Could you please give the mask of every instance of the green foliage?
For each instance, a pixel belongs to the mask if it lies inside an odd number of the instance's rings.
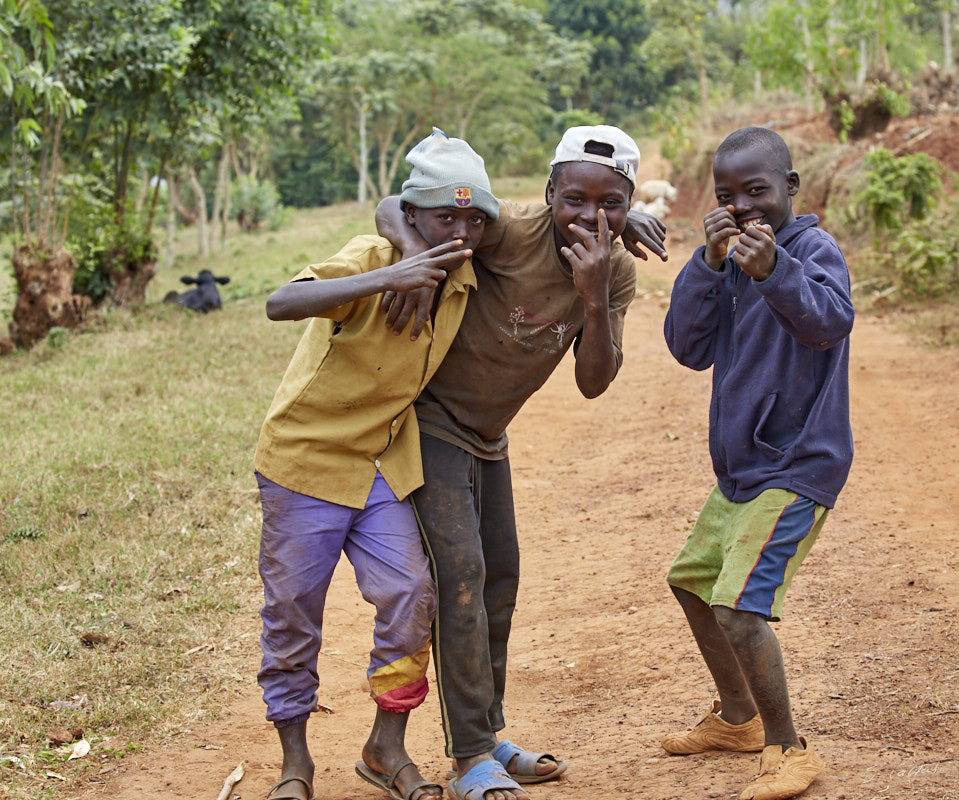
[[[545,18],[555,28],[557,33],[569,42],[582,41],[590,44],[591,54],[588,72],[576,83],[575,75],[561,76],[559,83],[553,90],[563,101],[600,117],[609,124],[621,124],[625,116],[654,103],[662,85],[641,51],[641,46],[656,24],[645,0],[600,0],[588,3],[571,3],[566,0],[548,0]]]
[[[880,82],[873,87],[873,96],[879,100],[881,108],[886,111],[892,116],[902,117],[908,116],[911,110],[911,106],[908,97],[904,94],[896,91],[885,83]]]
[[[270,166],[282,203],[287,207],[304,208],[324,206],[356,196],[357,174],[347,151],[334,133],[324,134],[321,129],[322,111],[315,103],[302,98],[299,104],[299,121],[294,125],[286,124],[275,134]]]
[[[11,167],[10,180],[4,184],[11,192],[8,210],[15,235],[31,246],[57,248],[61,242],[62,230],[57,224],[56,210],[59,197],[56,187],[61,165],[58,133],[63,120],[73,118],[84,109],[84,101],[70,92],[62,82],[57,65],[53,26],[44,4],[36,0],[1,0],[0,5],[0,99],[0,125],[11,132],[8,137],[0,137],[0,153],[6,151]]]
[[[2,541],[6,543],[14,543],[24,541],[35,541],[43,538],[45,534],[40,528],[32,525],[26,525],[10,531],[4,535]]]
[[[401,4],[386,0],[367,0],[361,3],[341,4],[335,9],[341,22],[340,39],[330,60],[317,65],[313,102],[322,112],[318,119],[318,134],[344,148],[370,196],[378,197],[395,189],[403,159],[410,146],[436,125],[455,136],[468,139],[494,171],[498,158],[534,150],[540,143],[533,132],[550,117],[549,86],[576,86],[587,71],[589,44],[561,39],[535,10],[504,0],[417,0]],[[362,150],[364,140],[370,152]]]
[[[838,111],[840,120],[840,130],[839,135],[840,141],[844,143],[848,140],[849,134],[855,121],[855,112],[848,100],[843,99],[840,103]]]
[[[114,273],[131,265],[139,266],[157,260],[156,245],[152,235],[140,226],[128,224],[123,228],[110,217],[101,219],[100,224],[88,228],[83,238],[67,244],[77,264],[73,288],[74,293],[90,297],[94,305],[101,305],[107,298],[114,284]]]
[[[948,217],[930,222],[921,222],[906,226],[892,243],[890,257],[895,267],[899,286],[903,293],[908,296],[934,297],[959,291],[959,216],[954,207]]]
[[[865,210],[877,232],[895,231],[901,228],[907,219],[922,220],[928,216],[942,187],[937,162],[926,153],[919,153],[897,157],[885,148],[879,148],[866,155],[867,180],[865,186],[853,201]]]
[[[873,234],[873,251],[861,270],[868,285],[884,286],[904,298],[931,298],[959,291],[959,201],[948,199],[941,204],[942,188],[941,169],[938,163],[925,152],[895,157],[890,151],[880,148],[869,153],[864,160],[866,170],[863,186],[853,193],[852,204],[868,222]]]
[[[252,176],[241,176],[233,185],[231,192],[232,200],[232,212],[242,230],[247,231],[257,230],[264,224],[271,225],[271,221],[279,217],[282,211],[277,188],[271,181],[258,179]]]
[[[912,10],[912,0],[849,0],[839,3],[834,0],[805,0],[801,4],[790,0],[769,0],[759,12],[751,16],[747,34],[747,53],[750,61],[776,86],[783,86],[803,95],[812,88],[824,95],[839,94],[855,83],[862,68],[870,75],[883,77],[890,66],[894,71],[899,65],[890,61],[890,53],[897,53],[896,46],[911,35],[902,18]]]

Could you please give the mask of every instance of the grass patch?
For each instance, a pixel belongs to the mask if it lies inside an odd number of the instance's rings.
[[[173,269],[162,269],[149,287],[147,306],[135,311],[101,311],[85,330],[69,332],[0,361],[0,439],[5,443],[0,491],[0,646],[6,655],[0,705],[0,795],[9,800],[56,798],[127,753],[183,733],[194,721],[210,717],[255,684],[261,591],[257,570],[260,510],[251,464],[259,426],[306,323],[271,323],[264,314],[265,296],[309,263],[329,256],[355,234],[373,231],[372,208],[345,205],[294,213],[284,230],[237,235],[201,264],[195,257],[195,232],[180,235]],[[182,288],[178,278],[204,268],[229,277],[222,312],[200,315],[160,302],[167,291]],[[67,761],[68,753],[49,739],[56,730],[80,730],[94,748],[88,757]],[[543,179],[494,183],[495,191],[524,200],[542,191]],[[48,770],[67,780],[46,779]]]
[[[7,612],[0,619],[0,644],[5,654],[3,690],[0,694],[0,772],[9,800],[50,797],[149,741],[175,736],[194,720],[209,717],[255,683],[260,585],[256,567],[260,514],[251,462],[259,427],[305,323],[271,323],[262,311],[266,295],[308,263],[328,256],[355,233],[372,230],[372,213],[350,205],[295,214],[287,230],[239,236],[203,265],[182,254],[177,263],[184,275],[205,267],[231,276],[223,312],[198,316],[158,300],[179,282],[180,270],[164,270],[150,287],[150,303],[136,312],[104,311],[89,328],[4,358],[0,378],[0,437],[5,445],[0,481],[0,600]],[[94,748],[88,758],[71,760],[48,739],[56,729],[81,729]],[[65,783],[44,778],[50,769],[67,778]]]

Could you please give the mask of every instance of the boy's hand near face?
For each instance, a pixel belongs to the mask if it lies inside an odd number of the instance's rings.
[[[461,266],[472,254],[472,250],[463,248],[463,240],[444,243],[418,254],[403,259],[386,269],[390,272],[390,282],[387,290],[394,292],[404,292],[422,288],[432,290],[444,280],[448,272]]]
[[[704,219],[704,225],[706,240],[704,259],[709,267],[715,271],[719,271],[728,253],[730,239],[740,233],[738,226],[733,215],[734,207],[730,205],[714,209],[707,213]]]
[[[601,209],[597,212],[598,222],[598,235],[594,236],[590,231],[576,224],[569,224],[569,230],[582,241],[561,249],[561,253],[572,269],[575,288],[583,301],[587,312],[599,306],[605,309],[608,305],[609,282],[611,273],[610,258],[610,232],[605,212]]]
[[[764,281],[770,276],[776,264],[777,257],[776,240],[771,226],[763,224],[749,226],[741,235],[733,256],[734,260],[744,272],[757,281]]]

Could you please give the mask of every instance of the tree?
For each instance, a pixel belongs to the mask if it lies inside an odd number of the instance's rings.
[[[842,4],[831,0],[771,0],[765,15],[755,19],[748,32],[750,57],[759,68],[775,82],[806,93],[817,91],[832,110],[834,127],[842,134],[863,135],[883,127],[892,114],[906,110],[907,106],[898,95],[899,82],[890,67],[889,44],[900,33],[902,17],[914,6],[911,0],[851,0]]]
[[[572,75],[575,83],[587,66],[587,47],[560,40],[537,12],[508,0],[419,0],[401,5],[385,0],[371,0],[365,3],[338,7],[340,41],[330,60],[318,66],[314,103],[321,110],[323,133],[344,146],[359,176],[357,197],[360,201],[390,193],[408,147],[437,124],[451,134],[469,138],[474,147],[490,156],[497,140],[515,143],[520,128],[532,139],[535,122],[548,116],[547,86],[560,75]]]
[[[55,73],[56,53],[53,28],[45,7],[37,0],[3,0],[0,10],[0,85],[5,101],[4,112],[9,113],[10,198],[9,209],[14,237],[13,265],[18,291],[11,329],[12,344],[30,348],[53,327],[72,327],[78,322],[82,312],[72,295],[73,276],[76,266],[72,257],[63,247],[65,231],[58,217],[61,198],[61,137],[63,122],[83,110],[83,101],[71,95]]]
[[[89,101],[74,143],[83,152],[86,165],[109,188],[110,216],[98,222],[98,234],[108,240],[95,271],[109,288],[109,299],[120,306],[142,302],[147,284],[154,274],[156,250],[152,237],[160,183],[155,180],[150,201],[139,216],[132,212],[131,186],[141,171],[158,178],[170,171],[188,171],[212,157],[223,163],[220,148],[264,128],[267,120],[295,107],[291,99],[303,78],[305,65],[322,56],[325,0],[155,0],[50,0],[51,11],[63,26],[62,62],[68,84]]]
[[[700,111],[705,114],[709,103],[709,89],[707,64],[720,64],[724,61],[722,52],[712,45],[706,34],[709,21],[717,12],[717,0],[649,0],[649,11],[657,24],[642,46],[641,51],[649,64],[655,66],[659,72],[686,66],[693,71],[697,80]]]
[[[661,89],[658,71],[650,68],[641,47],[653,28],[654,23],[645,0],[599,0],[589,3],[571,3],[564,0],[548,0],[546,19],[567,42],[584,41],[589,43],[592,52],[588,73],[567,92],[562,83],[559,88],[570,111],[574,106],[597,113],[601,118],[615,124],[633,110],[654,104]]]

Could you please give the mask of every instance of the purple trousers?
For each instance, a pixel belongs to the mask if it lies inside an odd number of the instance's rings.
[[[368,674],[373,697],[381,708],[397,712],[407,711],[423,702],[427,692],[426,673],[430,647],[430,627],[435,611],[435,590],[420,534],[409,500],[399,501],[378,472],[365,508],[353,509],[290,491],[257,474],[263,515],[259,568],[264,588],[261,645],[263,655],[258,681],[263,690],[268,719],[279,727],[305,721],[316,708],[319,682],[317,663],[322,641],[323,610],[331,579],[341,553],[345,553],[353,566],[361,595],[376,608]]]

